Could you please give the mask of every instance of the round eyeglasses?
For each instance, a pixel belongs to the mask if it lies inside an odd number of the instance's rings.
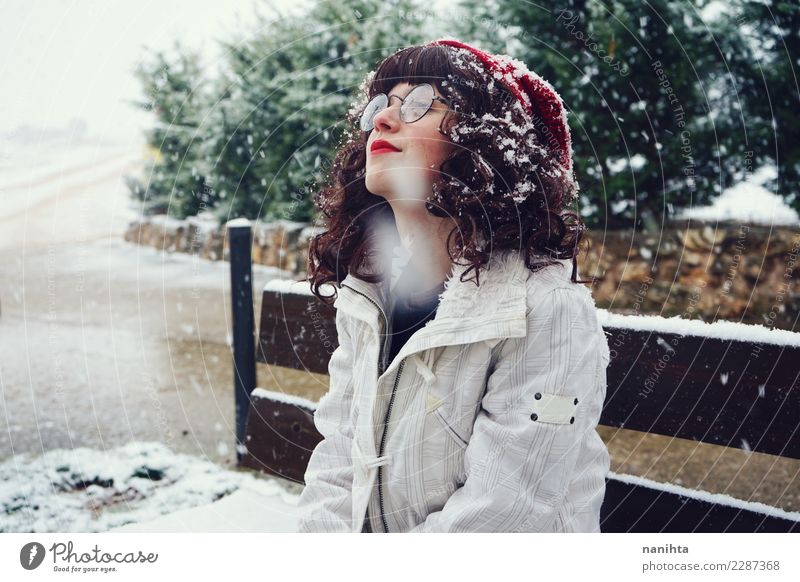
[[[434,100],[448,104],[449,100],[436,96],[432,85],[426,83],[415,86],[404,99],[396,95],[390,95],[401,100],[400,117],[406,123],[413,123],[422,118],[430,109]],[[390,101],[390,97],[383,93],[374,96],[366,106],[360,118],[360,128],[366,132],[371,131],[374,127],[374,119],[376,115],[387,107]]]

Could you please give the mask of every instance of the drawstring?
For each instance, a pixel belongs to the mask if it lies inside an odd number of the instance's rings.
[[[364,465],[369,468],[376,468],[380,466],[389,464],[391,459],[391,455],[387,454],[364,462]]]
[[[429,349],[424,352],[425,361],[419,353],[415,354],[412,357],[421,376],[428,387],[436,380],[436,375],[432,372],[431,367],[425,360],[427,360],[432,357],[429,353]],[[426,395],[425,399],[426,407],[426,412],[431,413],[444,402],[429,390],[431,389],[426,389]]]
[[[436,377],[427,363],[420,357],[420,353],[419,352],[411,356],[415,363],[419,372],[423,377],[424,381],[428,384],[433,383],[436,379]],[[427,351],[425,352],[427,360]]]

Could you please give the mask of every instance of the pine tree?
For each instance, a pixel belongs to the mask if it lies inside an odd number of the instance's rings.
[[[580,213],[591,227],[655,229],[679,209],[707,202],[732,180],[737,161],[733,154],[744,150],[734,134],[734,121],[720,112],[730,108],[730,95],[718,89],[726,68],[713,39],[696,9],[697,2],[670,0],[615,0],[603,3],[580,0],[566,0],[553,9],[512,0],[493,0],[492,4],[466,3],[465,8],[480,15],[462,32],[495,52],[510,52],[555,86],[568,108],[575,155],[576,174],[582,190]],[[513,23],[511,34],[499,35],[494,27],[474,25],[482,17],[493,23]]]
[[[205,147],[206,170],[221,201],[218,212],[225,217],[238,216],[310,220],[313,216],[313,193],[321,182],[344,133],[343,121],[358,87],[366,74],[381,59],[399,48],[422,40],[416,24],[396,18],[398,12],[411,9],[412,4],[405,0],[381,4],[366,0],[322,0],[304,19],[286,18],[278,22],[260,22],[246,41],[227,44],[228,64],[224,77],[215,91],[216,101],[210,119],[211,135]]]
[[[800,210],[800,21],[800,5],[796,2],[781,1],[770,3],[751,0],[736,0],[732,16],[727,21],[741,31],[746,41],[746,51],[739,46],[727,44],[725,48],[738,82],[737,95],[744,103],[744,121],[747,130],[742,132],[741,140],[753,154],[749,162],[755,167],[766,164],[778,167],[776,179],[768,186],[784,197],[793,208]]]
[[[176,40],[173,50],[168,53],[161,51],[153,53],[150,58],[137,66],[135,74],[142,85],[144,97],[132,103],[141,109],[154,112],[155,120],[151,129],[147,131],[146,142],[155,155],[151,167],[146,168],[142,177],[128,177],[126,181],[133,194],[143,202],[145,213],[167,213],[180,217],[196,214],[201,207],[204,180],[198,169],[198,156],[201,142],[200,125],[203,113],[207,108],[207,99],[204,89],[205,84],[199,55],[185,49]]]
[[[142,180],[129,180],[132,192],[147,201],[148,208],[181,217],[212,208],[223,221],[233,217],[305,220],[313,219],[313,194],[324,178],[345,133],[344,118],[364,77],[382,59],[402,47],[427,40],[430,29],[407,15],[420,13],[416,0],[395,0],[379,4],[369,0],[321,0],[308,15],[271,20],[257,15],[253,30],[223,44],[227,59],[219,73],[203,71],[196,56],[176,46],[176,56],[161,55],[141,65],[137,73],[146,94],[155,96],[137,105],[155,108],[157,119],[147,141],[160,156],[153,172]],[[197,87],[211,86],[201,94]]]

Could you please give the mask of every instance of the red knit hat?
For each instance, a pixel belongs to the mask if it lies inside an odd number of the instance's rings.
[[[572,170],[572,157],[571,136],[562,99],[549,83],[527,68],[524,63],[507,55],[494,55],[457,40],[444,38],[427,43],[431,45],[446,45],[467,50],[474,54],[493,76],[511,91],[529,115],[543,122],[547,134],[546,147],[553,149],[560,163],[568,170]]]

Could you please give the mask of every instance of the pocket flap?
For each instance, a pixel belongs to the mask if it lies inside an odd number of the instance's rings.
[[[579,400],[573,395],[560,395],[544,392],[537,392],[534,397],[531,419],[540,422],[560,424],[570,424],[574,423],[576,407]]]

